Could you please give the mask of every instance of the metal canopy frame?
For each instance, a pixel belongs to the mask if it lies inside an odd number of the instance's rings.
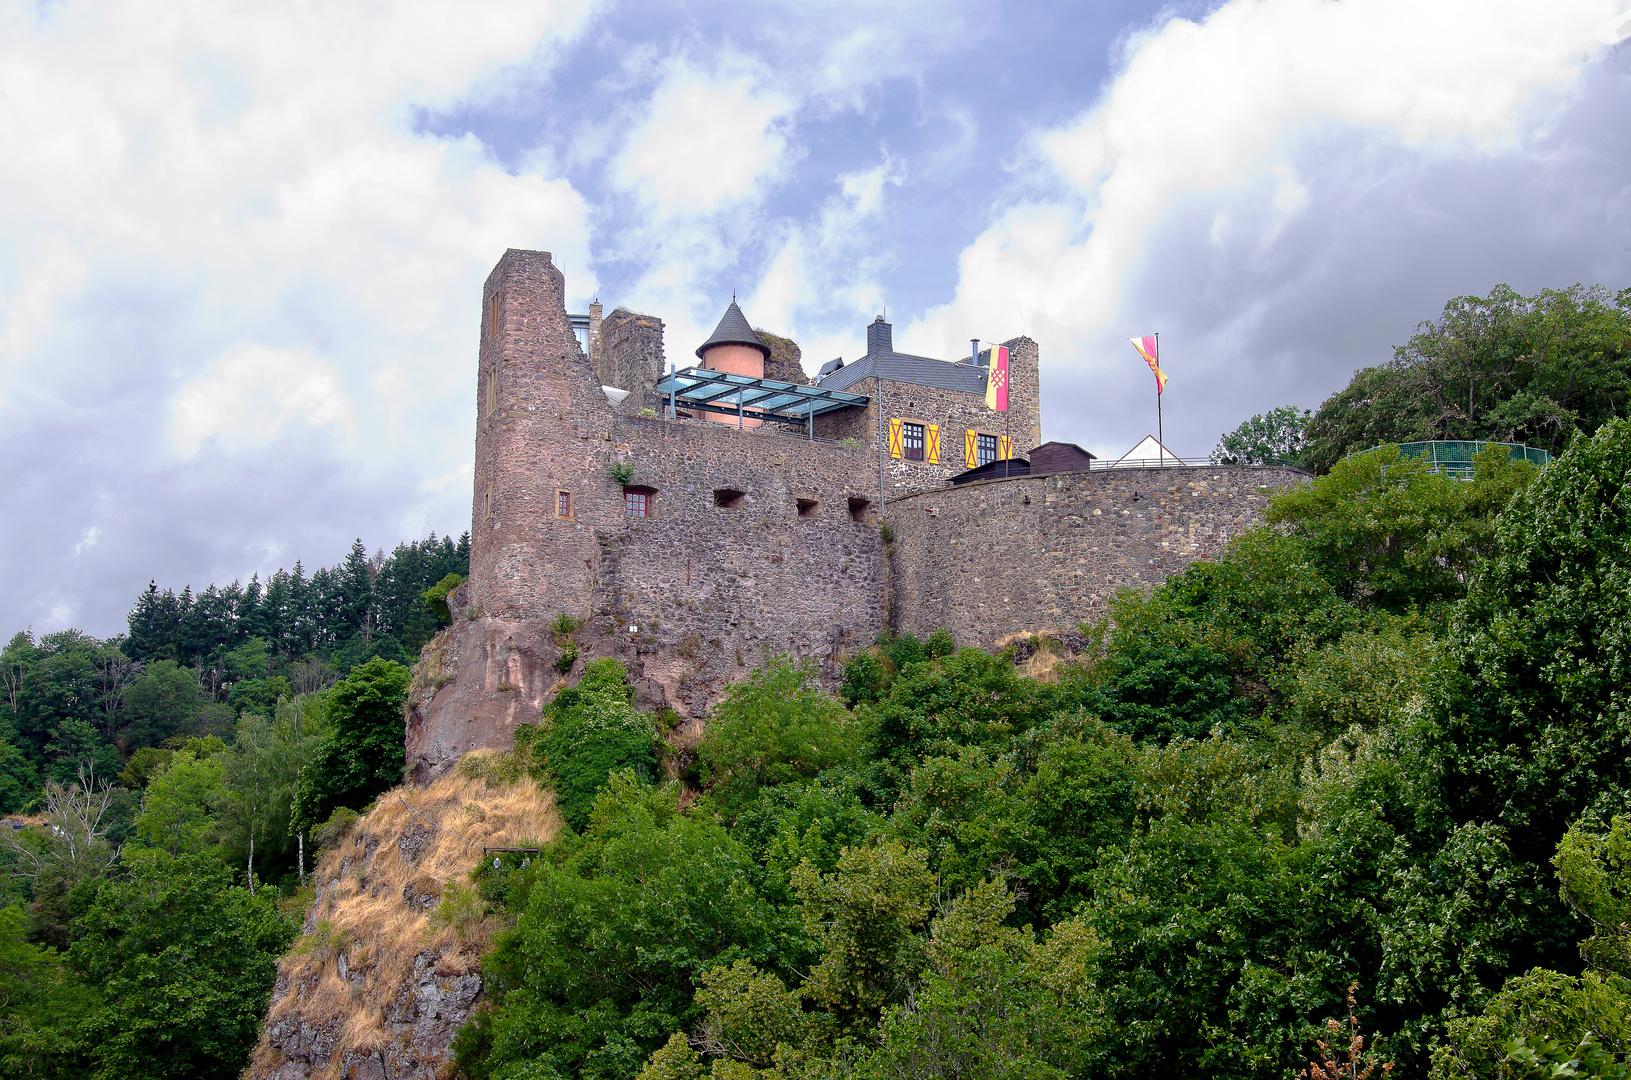
[[[865,407],[869,402],[869,396],[694,367],[668,373],[654,388],[668,399],[669,415],[673,416],[678,408],[736,416],[740,422],[745,418],[803,427],[812,434],[814,416],[849,407]]]

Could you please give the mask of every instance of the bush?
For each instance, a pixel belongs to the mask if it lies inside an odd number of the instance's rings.
[[[452,625],[452,615],[447,602],[448,595],[466,581],[465,575],[450,573],[422,594],[422,598],[434,613],[442,626]]]
[[[634,708],[622,663],[608,658],[587,663],[578,686],[561,690],[547,706],[541,724],[532,731],[517,731],[517,743],[531,746],[538,762],[554,780],[557,805],[566,821],[576,830],[585,827],[596,794],[607,784],[610,774],[628,768],[646,782],[654,778],[657,764],[654,732],[649,718]]]
[[[786,657],[775,657],[745,680],[732,686],[709,720],[705,734],[697,749],[703,783],[723,806],[734,809],[758,788],[812,775],[852,757],[858,747],[857,728],[838,701],[822,688],[814,664],[796,665]]]

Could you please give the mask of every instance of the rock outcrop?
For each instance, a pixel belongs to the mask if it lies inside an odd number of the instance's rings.
[[[280,964],[267,1019],[246,1076],[250,1080],[304,1080],[321,1077],[354,1080],[431,1080],[449,1075],[452,1040],[482,999],[480,961],[494,930],[468,877],[489,847],[531,846],[548,842],[559,825],[552,798],[499,754],[477,753],[427,788],[401,788],[382,796],[342,841],[323,853],[314,876],[318,883],[299,938]]]

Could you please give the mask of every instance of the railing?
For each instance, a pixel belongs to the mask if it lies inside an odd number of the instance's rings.
[[[1398,444],[1401,457],[1428,461],[1435,471],[1462,479],[1471,479],[1475,468],[1474,458],[1477,454],[1491,447],[1504,447],[1512,459],[1526,461],[1541,468],[1549,463],[1551,455],[1548,451],[1519,444],[1474,440],[1434,440]]]
[[[1205,467],[1217,464],[1209,458],[1180,458],[1173,455],[1152,459],[1123,459],[1116,461],[1105,461],[1095,460],[1089,463],[1089,469],[1093,471],[1122,468],[1198,467]]]

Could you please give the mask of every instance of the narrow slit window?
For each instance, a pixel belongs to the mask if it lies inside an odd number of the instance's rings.
[[[903,437],[904,455],[906,459],[919,461],[924,460],[925,430],[923,425],[909,422],[903,424]]]

